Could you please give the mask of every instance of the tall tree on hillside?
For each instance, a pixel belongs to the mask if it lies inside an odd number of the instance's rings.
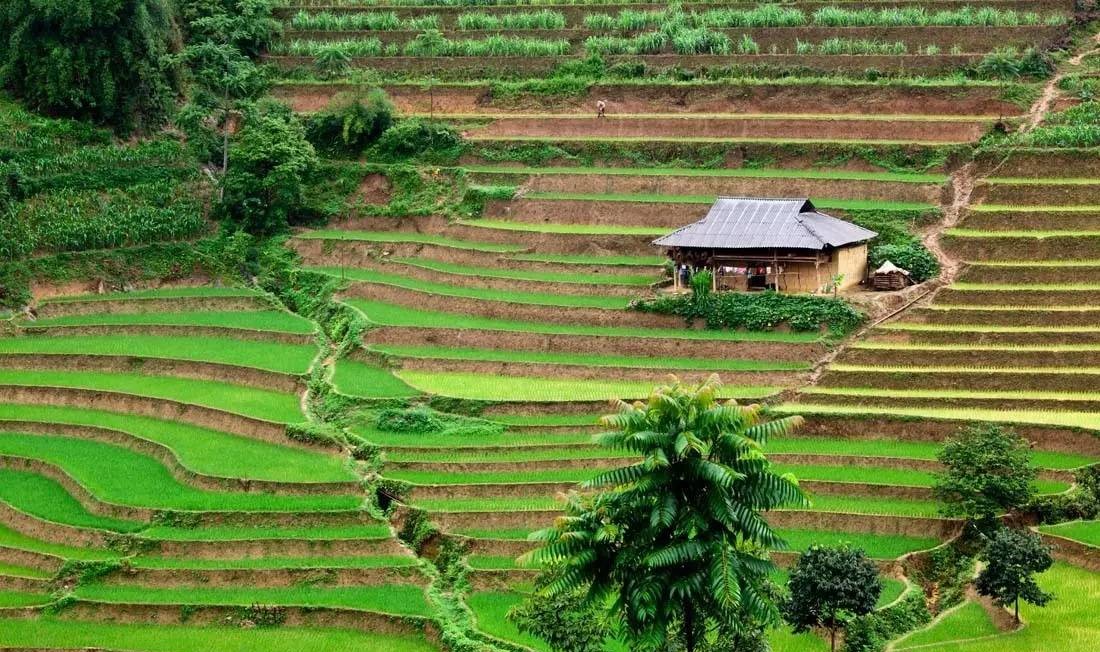
[[[1054,596],[1042,590],[1035,581],[1034,575],[1045,571],[1053,565],[1053,559],[1048,546],[1044,545],[1039,535],[1028,531],[1005,528],[995,534],[980,558],[987,563],[975,580],[975,586],[980,594],[992,597],[996,603],[1002,606],[1013,605],[1016,624],[1020,624],[1019,605],[1021,600],[1039,606],[1047,604]]]
[[[784,547],[784,542],[761,516],[764,511],[785,506],[804,506],[808,503],[793,477],[774,472],[762,449],[769,437],[788,434],[801,424],[799,416],[765,421],[760,407],[718,402],[719,382],[716,376],[694,388],[676,382],[657,388],[645,402],[619,403],[619,413],[601,418],[600,424],[615,431],[596,438],[600,446],[630,452],[643,457],[638,463],[602,473],[582,487],[598,490],[593,496],[572,495],[558,524],[532,536],[545,545],[528,555],[526,560],[557,564],[559,575],[542,590],[549,595],[566,594],[582,588],[596,605],[609,603],[633,649],[682,649],[695,652],[710,638],[730,640],[746,634],[761,635],[765,625],[777,621],[779,613],[769,590],[768,574],[775,568],[763,551]]]
[[[178,46],[179,37],[170,0],[5,0],[0,6],[0,83],[39,111],[105,123],[123,132],[150,130],[166,122],[180,86],[177,72],[166,55]]]
[[[836,633],[844,628],[853,618],[867,614],[873,611],[881,594],[882,586],[877,567],[861,550],[846,545],[834,548],[814,545],[801,555],[792,569],[788,583],[790,596],[783,606],[784,619],[799,633],[817,627],[824,627],[830,631],[831,650],[836,651]]]
[[[1000,514],[1027,504],[1035,494],[1033,482],[1037,475],[1037,469],[1032,464],[1029,444],[1013,430],[995,425],[980,425],[965,429],[947,441],[938,456],[946,471],[939,475],[934,486],[934,493],[943,504],[942,510],[945,515],[968,519],[985,532],[993,529]]]

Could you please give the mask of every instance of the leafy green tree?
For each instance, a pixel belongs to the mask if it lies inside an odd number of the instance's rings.
[[[315,114],[306,121],[306,136],[316,148],[323,151],[357,156],[376,141],[393,123],[394,107],[382,90],[375,88],[364,94],[356,93],[352,94],[342,93],[336,96],[326,109]]]
[[[1047,604],[1055,596],[1042,590],[1035,581],[1034,575],[1046,571],[1054,564],[1049,547],[1043,544],[1040,536],[1029,531],[1004,528],[993,535],[992,539],[980,558],[987,563],[974,582],[979,594],[991,597],[1000,606],[1014,605],[1015,622],[1019,624],[1019,604],[1021,600],[1039,606]]]
[[[92,120],[123,132],[152,130],[167,121],[180,86],[176,69],[166,60],[179,36],[169,0],[5,0],[0,6],[0,83],[40,112]]]
[[[540,590],[560,577],[560,572],[550,568],[538,578],[533,595],[509,611],[508,617],[521,631],[539,638],[548,643],[555,652],[602,652],[611,631],[605,606],[586,602],[584,590],[547,594]]]
[[[1013,430],[995,425],[980,425],[965,429],[947,441],[937,457],[946,470],[937,477],[933,490],[941,503],[944,515],[965,518],[987,531],[994,524],[999,514],[1026,505],[1036,493],[1033,483],[1038,471],[1032,463],[1029,444]]]
[[[865,554],[863,550],[849,546],[829,547],[814,545],[801,555],[791,571],[788,583],[790,596],[783,606],[783,616],[796,632],[803,632],[818,627],[824,627],[830,631],[831,650],[836,651],[836,633],[843,629],[855,618],[873,612],[881,594],[882,586],[877,567]]]
[[[699,649],[705,640],[760,629],[778,619],[778,610],[768,591],[768,574],[775,569],[764,551],[784,547],[784,542],[763,518],[762,512],[780,507],[808,504],[794,477],[774,472],[762,449],[769,437],[788,434],[801,424],[799,416],[766,421],[759,406],[741,406],[716,400],[720,381],[714,376],[697,387],[688,387],[673,379],[669,385],[658,387],[645,402],[619,403],[619,414],[602,417],[600,424],[615,431],[596,438],[600,446],[630,452],[643,458],[635,464],[602,473],[582,486],[597,491],[589,497],[573,493],[556,525],[532,536],[544,545],[526,556],[526,560],[560,565],[560,575],[543,588],[544,595],[556,596],[584,589],[590,604],[609,605],[632,649]]]
[[[236,226],[254,235],[268,235],[285,231],[292,218],[303,208],[305,183],[320,164],[314,149],[305,138],[303,126],[285,106],[266,102],[246,116],[229,159],[228,171],[223,179],[223,194],[220,208],[223,215]]]
[[[248,57],[255,58],[282,32],[281,23],[273,17],[271,0],[177,0],[189,42],[211,41],[222,43],[227,41],[224,37],[227,33],[224,26],[228,23],[232,27],[228,33],[231,38],[228,43]]]

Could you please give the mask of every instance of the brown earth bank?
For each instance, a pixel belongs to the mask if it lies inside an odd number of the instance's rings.
[[[761,138],[800,140],[813,139],[868,141],[885,140],[892,141],[961,143],[977,140],[988,130],[988,123],[981,121],[880,120],[789,118],[650,118],[622,117],[612,114],[603,120],[592,117],[562,118],[546,116],[536,118],[518,117],[500,117],[483,127],[471,128],[467,132],[471,139],[511,137],[534,138],[603,138],[607,139],[630,138],[723,138],[728,139]]]
[[[238,478],[225,478],[200,474],[183,466],[173,450],[164,445],[140,438],[140,435],[99,427],[40,422],[11,420],[0,418],[0,428],[8,432],[68,437],[91,440],[118,446],[153,458],[165,466],[177,481],[211,491],[226,491],[283,495],[327,495],[356,493],[359,484],[353,482],[335,483],[284,482]]]
[[[591,114],[596,100],[604,98],[611,113],[799,113],[798,107],[812,107],[811,113],[899,115],[914,114],[1004,117],[1022,114],[1021,107],[1002,98],[999,87],[959,84],[953,87],[871,83],[770,83],[766,81],[706,83],[665,82],[655,80],[644,83],[593,83],[581,94],[562,97],[527,93],[494,94],[492,85],[435,86],[429,90],[421,84],[391,84],[382,86],[402,113],[477,114],[526,110]],[[324,109],[336,94],[356,91],[364,87],[354,84],[299,84],[287,82],[274,87],[274,95],[288,102],[297,111],[308,112]]]
[[[106,502],[99,499],[80,483],[69,475],[60,467],[35,459],[0,454],[0,469],[28,472],[50,479],[58,484],[90,513],[111,518],[143,522],[150,522],[156,510],[120,505]]]
[[[7,575],[0,575],[0,591],[34,592],[45,593],[50,588],[48,580]],[[0,609],[0,617],[3,617],[5,609]]]
[[[1041,230],[1087,230],[1100,231],[1100,213],[1084,211],[1061,212],[996,210],[998,211],[970,211],[959,225],[963,228],[986,231]]]
[[[513,568],[515,569],[473,569],[466,575],[470,583],[471,590],[475,592],[480,591],[497,590],[506,591],[515,589],[516,584],[533,581],[537,575],[537,569]]]
[[[484,498],[533,497],[550,496],[576,489],[578,484],[574,482],[516,482],[512,483],[487,483],[432,485],[415,485],[407,498],[414,504],[418,501],[426,500]]]
[[[326,567],[324,558],[318,558],[316,568],[248,569],[163,569],[137,568],[125,565],[101,580],[105,584],[153,587],[200,587],[204,588],[244,586],[262,588],[301,586],[350,586],[373,585],[426,585],[428,580],[415,566],[362,568]]]
[[[719,28],[713,30],[725,34],[736,42],[745,34],[753,39],[763,52],[770,53],[774,47],[776,53],[791,54],[798,41],[816,43],[832,38],[844,38],[905,43],[910,52],[917,53],[929,45],[936,45],[946,52],[956,46],[965,53],[989,52],[999,47],[1017,47],[1021,49],[1032,46],[1045,50],[1063,35],[1065,27],[1040,25],[984,26],[979,30],[965,26],[862,26],[836,27],[810,25],[812,26]],[[351,39],[378,38],[383,45],[393,44],[404,45],[418,37],[422,32],[414,30],[307,30],[287,29],[282,36],[284,43],[298,40],[321,41],[339,41]],[[512,37],[557,40],[567,40],[573,47],[572,52],[580,52],[588,37],[606,35],[608,31],[587,29],[582,24],[562,29],[509,29],[503,32]],[[500,34],[502,30],[460,30],[442,29],[444,37],[455,40],[474,39]],[[615,35],[627,36],[641,34],[651,30],[615,30]],[[675,50],[667,45],[662,52],[671,55]]]
[[[1004,372],[995,369],[981,370],[963,370],[957,373],[943,372],[933,372],[921,373],[918,368],[910,371],[887,372],[845,371],[830,370],[821,377],[819,385],[826,387],[865,387],[886,388],[903,390],[916,388],[934,390],[1013,391],[1026,391],[1100,392],[1100,374],[1076,373],[1069,372],[1049,373]]]
[[[644,226],[676,228],[698,220],[705,216],[709,207],[705,204],[696,203],[566,200],[547,200],[519,198],[511,201],[492,201],[487,203],[484,214],[487,219],[503,219],[527,223],[541,223]]]
[[[60,617],[67,619],[78,619],[150,625],[168,625],[179,624],[249,628],[257,626],[245,616],[240,606],[220,606],[169,604],[164,605],[112,603],[78,600],[65,608]],[[435,627],[429,619],[413,616],[398,616],[370,611],[321,607],[307,607],[279,606],[284,618],[281,625],[287,627],[318,627],[348,629],[375,633],[418,634],[428,630],[430,639]]]
[[[931,144],[890,142],[858,144],[840,141],[814,141],[811,148],[804,142],[723,140],[713,141],[654,139],[619,141],[612,139],[588,139],[572,140],[548,139],[528,143],[522,140],[485,138],[477,140],[459,159],[459,165],[469,166],[532,165],[564,167],[646,168],[671,167],[720,170],[762,167],[783,170],[833,169],[854,172],[877,172],[892,171],[892,160],[921,161],[917,168],[924,173],[945,172],[956,167],[966,145],[938,143]]]
[[[803,361],[814,359],[826,351],[821,342],[801,343],[707,340],[661,337],[644,338],[608,336],[573,335],[512,331],[383,326],[372,328],[364,334],[363,341],[368,344],[411,345],[432,345],[470,348],[565,352],[584,354],[636,356],[717,358],[721,357],[752,360]]]
[[[302,7],[314,11],[330,11],[340,13],[372,13],[381,10],[394,12],[401,18],[428,15],[434,15],[440,18],[441,26],[454,25],[458,15],[471,11],[470,6],[442,6],[430,5],[414,7],[342,4],[334,3],[329,0],[297,0],[293,3],[275,9],[276,15],[288,19]],[[654,11],[666,10],[667,4],[647,2],[632,3],[626,2],[589,4],[563,4],[553,5],[553,9],[563,14],[570,25],[583,23],[584,17],[592,13],[616,14],[624,9]],[[983,0],[982,4],[1004,9],[1072,12],[1075,4],[1068,0]],[[854,0],[845,3],[845,7],[878,9],[913,5],[911,0]],[[531,7],[526,3],[509,3],[494,5],[480,5],[476,9],[487,13],[496,14],[527,10]],[[937,10],[957,9],[966,6],[974,6],[972,0],[926,0],[920,5]],[[808,14],[822,7],[836,6],[835,0],[809,0],[798,3],[798,7]],[[684,11],[703,12],[716,6],[715,2],[687,2],[682,5]],[[724,7],[754,8],[758,3],[754,0],[735,0],[720,4]]]
[[[969,421],[932,419],[925,417],[895,417],[869,416],[862,418],[813,414],[808,414],[798,436],[867,440],[891,440],[940,442],[956,434],[962,429],[974,423]],[[1006,423],[1000,425],[1009,426],[1029,440],[1035,449],[1059,452],[1100,456],[1100,435],[1095,431],[1079,428]]]
[[[1037,310],[1033,311],[965,309],[959,310],[914,308],[904,313],[899,320],[909,323],[920,323],[954,325],[991,325],[1024,326],[1100,326],[1100,310]]]
[[[304,381],[302,377],[250,367],[217,363],[139,356],[87,354],[57,354],[51,353],[17,354],[0,353],[0,368],[36,370],[71,370],[134,373],[195,379],[229,383],[288,393],[298,394],[304,390]]]
[[[980,262],[985,261],[994,262],[1008,260],[1044,261],[1073,259],[1086,260],[1100,259],[1100,236],[1056,236],[1040,238],[1022,237],[961,237],[948,234],[942,238],[943,246],[952,257],[966,261]]]
[[[299,334],[226,327],[210,327],[186,325],[93,325],[71,326],[47,326],[25,325],[18,330],[23,334],[38,336],[118,336],[137,335],[234,339],[302,345],[316,344],[316,336],[311,333]]]
[[[411,264],[360,259],[353,268],[374,270],[432,283],[439,283],[459,287],[475,288],[519,292],[545,293],[574,296],[595,295],[625,297],[640,297],[653,294],[649,286],[629,285],[618,285],[606,283],[583,283],[525,280],[480,275],[442,272],[424,268]],[[326,262],[307,259],[307,264],[323,266]],[[661,276],[654,274],[653,282],[661,281]]]
[[[1045,544],[1052,546],[1052,554],[1057,560],[1077,566],[1093,572],[1100,572],[1100,549],[1071,539],[1046,533],[1039,533]]]
[[[404,258],[414,258],[498,269],[598,274],[610,278],[620,275],[653,275],[655,281],[663,277],[663,269],[659,263],[648,265],[613,265],[579,264],[516,260],[497,253],[437,245],[414,243],[376,243],[367,241],[307,239],[292,239],[289,244],[311,265],[334,267],[355,267],[360,265],[365,258],[389,259]]]
[[[1020,206],[1056,206],[1089,205],[1095,203],[1100,183],[1066,183],[1050,182],[1040,184],[986,181],[978,183],[971,200],[977,204],[990,204]],[[1074,174],[1074,170],[1065,170],[1067,176]]]
[[[342,296],[383,302],[423,310],[474,315],[486,318],[552,324],[603,326],[626,326],[642,328],[684,328],[683,319],[677,316],[613,309],[519,303],[515,302],[477,299],[424,292],[376,282],[354,281],[342,292]]]
[[[835,73],[862,73],[870,68],[887,73],[906,73],[912,75],[935,75],[951,73],[980,62],[982,54],[841,55],[758,54],[707,55],[658,54],[633,56],[609,56],[604,58],[608,65],[641,63],[652,71],[686,67],[698,71],[703,77],[708,70],[744,67],[766,70]],[[353,69],[375,70],[381,73],[400,73],[403,79],[413,75],[433,74],[438,80],[479,80],[499,78],[505,70],[515,79],[550,73],[564,63],[583,61],[583,56],[558,56],[417,57],[405,56],[353,57],[350,64]],[[286,56],[264,55],[262,61],[282,71],[315,68],[315,58],[307,56]]]
[[[462,372],[501,376],[524,376],[566,378],[582,380],[619,380],[642,381],[658,384],[667,380],[669,373],[674,372],[685,383],[697,383],[707,379],[715,371],[702,369],[697,370],[575,365],[455,360],[439,358],[423,358],[401,357],[395,361],[401,369]],[[771,386],[792,386],[806,375],[795,372],[763,372],[721,371],[723,382],[734,385]]]
[[[825,397],[833,405],[880,407],[931,408],[966,408],[988,410],[1027,411],[1046,411],[1084,413],[1100,411],[1100,400],[1067,398],[1061,399],[1045,398],[1041,399],[1023,398],[987,398],[941,397],[932,398],[916,397],[883,397],[841,394],[832,394]]]
[[[38,305],[36,311],[38,318],[52,318],[77,315],[102,314],[140,314],[158,312],[199,312],[210,311],[229,312],[267,310],[274,308],[267,300],[258,296],[227,296],[223,297],[140,298],[98,299],[44,302]]]
[[[822,179],[748,178],[724,176],[597,174],[554,173],[531,175],[522,188],[527,192],[606,194],[705,195],[769,196],[800,196],[835,199],[851,199],[916,202],[938,205],[946,189],[938,184],[880,181]],[[474,178],[495,176],[473,173]]]
[[[948,287],[936,294],[935,302],[949,305],[980,305],[1013,306],[1079,306],[1100,305],[1100,290],[971,290]]]
[[[81,528],[43,520],[16,509],[0,499],[0,522],[7,528],[37,540],[63,545],[93,548],[105,548],[109,546],[109,542],[117,536],[115,533],[104,530],[96,530],[88,528]]]
[[[455,537],[466,544],[469,554],[475,554],[517,557],[536,547],[536,543],[521,539],[491,539]]]
[[[130,413],[167,420],[178,420],[198,426],[282,445],[316,449],[324,447],[289,439],[284,424],[263,421],[253,418],[171,400],[145,397],[107,391],[52,387],[22,386],[1,386],[0,391],[0,401],[8,403],[22,403],[36,405],[58,405],[96,409],[122,413]]]
[[[915,486],[889,485],[870,482],[841,482],[810,480],[803,479],[799,481],[799,486],[809,494],[811,498],[816,495],[878,498],[882,497],[909,500],[932,500],[933,496],[931,489],[927,487]]]
[[[1002,347],[1025,346],[1042,346],[1100,344],[1100,332],[1059,331],[1045,331],[1030,333],[992,333],[973,331],[940,332],[900,331],[879,330],[863,341],[894,343],[923,346],[946,345],[997,346]]]
[[[4,546],[0,546],[0,562],[11,565],[34,569],[47,573],[53,574],[60,570],[64,563],[63,558],[43,553]]]
[[[602,414],[608,412],[611,404],[611,398],[605,401],[567,401],[545,402],[523,401],[498,401],[489,405],[481,412],[481,416],[490,419],[495,416],[554,415],[574,414],[583,415]],[[629,397],[622,400],[628,400],[641,397]]]
[[[1092,178],[1100,176],[1100,149],[1035,149],[1022,148],[1009,151],[989,151],[977,155],[976,159],[979,166],[976,172],[982,175],[1004,178],[1040,178],[1044,177],[1061,178],[1069,177]]]
[[[478,226],[476,219],[466,223],[450,223],[441,216],[403,218],[354,218],[330,224],[330,228],[348,230],[392,231],[427,234],[485,243],[512,245],[527,252],[605,255],[655,255],[651,236],[601,235],[528,232],[489,228]]]
[[[1100,265],[1031,266],[1005,266],[971,265],[961,274],[957,281],[971,283],[1010,284],[1016,283],[1027,284],[1046,284],[1063,285],[1086,284],[1100,284]],[[1096,230],[1100,232],[1100,221],[1099,219]]]
[[[849,348],[838,357],[837,362],[854,365],[888,367],[907,367],[938,366],[980,368],[987,367],[1100,367],[1100,351],[1042,351],[953,349],[945,350],[923,349],[879,349]]]
[[[282,538],[278,539],[258,539],[219,541],[172,541],[162,540],[153,542],[154,552],[167,556],[201,559],[251,559],[269,557],[358,556],[387,555],[404,555],[409,552],[394,538],[339,539],[318,540]]]

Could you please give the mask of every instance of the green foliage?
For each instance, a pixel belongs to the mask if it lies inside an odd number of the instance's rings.
[[[770,331],[785,325],[796,331],[812,331],[828,329],[832,335],[840,337],[852,332],[866,317],[843,300],[828,297],[784,294],[768,291],[759,293],[720,292],[703,295],[667,295],[652,299],[639,299],[631,303],[631,309],[647,312],[679,315],[689,322],[702,318],[709,329],[743,329],[753,331]]]
[[[854,619],[848,625],[845,631],[844,644],[844,652],[881,652],[891,640],[895,639],[903,634],[928,624],[932,619],[924,595],[921,591],[911,591],[898,602],[882,609]]]
[[[223,180],[223,195],[219,210],[232,224],[252,234],[265,235],[284,232],[304,205],[305,179],[314,173],[319,163],[313,147],[306,139],[303,127],[289,110],[271,106],[258,109],[246,118],[230,154],[228,170]]]
[[[1026,510],[1037,514],[1042,523],[1057,523],[1074,520],[1092,520],[1100,516],[1100,466],[1095,465],[1076,470],[1074,486],[1069,492],[1050,496],[1037,496]]]
[[[911,278],[918,283],[933,278],[939,274],[940,268],[939,262],[930,251],[918,242],[910,242],[905,244],[888,244],[873,246],[869,252],[869,265],[873,268],[877,268],[885,262],[890,261],[896,265],[910,272]]]
[[[1001,513],[1019,508],[1027,504],[1035,494],[1033,482],[1039,470],[1032,464],[1029,443],[1012,429],[990,424],[970,426],[947,440],[937,457],[946,470],[938,475],[933,491],[942,504],[942,511],[945,515],[965,518],[983,526],[993,523]]]
[[[1045,571],[1053,565],[1053,559],[1048,546],[1044,545],[1039,535],[1029,531],[1004,528],[995,533],[981,558],[986,564],[975,580],[975,587],[981,595],[989,596],[1000,606],[1014,605],[1015,621],[1019,624],[1019,604],[1021,600],[1039,606],[1047,604],[1054,596],[1042,590],[1035,581],[1034,575]]]
[[[151,131],[166,121],[180,85],[177,72],[166,59],[178,37],[171,4],[166,0],[6,0],[0,9],[0,83],[39,111],[86,119],[113,127],[120,132]]]
[[[595,605],[587,601],[584,592],[579,590],[548,595],[544,590],[558,580],[560,573],[550,569],[541,575],[536,582],[534,593],[509,611],[508,617],[520,631],[535,636],[549,644],[552,649],[558,652],[602,652],[607,638],[612,633],[607,611],[600,605]]]
[[[419,118],[407,118],[399,121],[384,132],[378,140],[372,152],[382,160],[393,161],[403,161],[412,158],[428,161],[439,159],[452,160],[455,156],[454,152],[462,146],[462,140],[454,128],[442,122],[436,122]]]
[[[389,409],[380,411],[376,417],[375,426],[382,431],[411,434],[440,432],[444,429],[443,421],[437,417],[433,411],[424,407],[405,409]]]
[[[54,585],[75,586],[93,583],[122,568],[122,562],[113,559],[98,561],[66,560],[54,578]]]
[[[492,14],[480,11],[470,12],[459,14],[455,21],[456,27],[461,30],[517,30],[538,29],[553,30],[566,28],[566,21],[564,15],[560,12],[547,9],[533,11],[513,12],[501,14]]]
[[[1100,146],[1100,101],[1089,100],[1063,111],[1050,115],[1039,127],[1018,136],[1018,140],[1025,145],[1039,147],[1093,147]]]
[[[242,624],[242,626],[264,628],[280,627],[285,623],[287,615],[287,608],[282,606],[249,605],[251,606],[240,606],[234,608],[234,619]]]
[[[268,0],[176,0],[190,42],[208,41],[228,44],[246,56],[252,58],[257,57],[282,31],[281,22],[272,16],[272,2]]]
[[[586,589],[590,604],[602,606],[612,597],[612,616],[619,620],[632,649],[666,649],[671,637],[689,651],[697,650],[709,631],[732,635],[757,629],[775,621],[778,613],[769,593],[767,576],[774,568],[760,551],[785,545],[764,519],[760,512],[784,506],[802,506],[808,503],[792,477],[774,473],[762,450],[769,437],[787,435],[802,422],[798,416],[765,422],[759,408],[717,402],[718,379],[714,377],[697,388],[675,383],[657,388],[646,402],[620,403],[620,413],[603,417],[599,424],[613,431],[596,438],[599,445],[642,457],[631,465],[603,472],[581,486],[593,495],[571,494],[556,525],[531,536],[543,545],[519,561],[560,565],[560,574],[541,589],[545,596],[567,596]]]
[[[883,588],[877,568],[862,550],[847,545],[836,547],[813,545],[800,556],[791,570],[788,585],[790,596],[783,606],[783,616],[797,634],[821,627],[829,630],[832,651],[836,649],[836,634],[857,617],[866,615],[874,610]]]
[[[357,155],[371,145],[393,124],[395,109],[383,91],[375,88],[364,94],[338,94],[326,109],[308,117],[305,124],[306,136],[316,149],[332,154]]]
[[[397,533],[398,538],[419,554],[427,542],[440,534],[438,528],[432,524],[428,513],[424,510],[409,507],[404,514],[401,526]]]
[[[1030,48],[1021,52],[1012,47],[998,48],[987,55],[969,71],[972,76],[978,79],[988,80],[992,79],[1005,80],[1011,80],[1023,78],[1040,79],[1047,77],[1053,72],[1054,65],[1049,56],[1034,49]]]

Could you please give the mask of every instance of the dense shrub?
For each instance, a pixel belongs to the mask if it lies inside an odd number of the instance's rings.
[[[0,82],[37,109],[54,114],[77,117],[112,126],[121,132],[146,131],[165,123],[180,85],[177,73],[165,61],[178,37],[171,2],[164,0],[7,0],[0,4]]]
[[[922,282],[938,275],[940,270],[940,264],[933,254],[918,241],[914,241],[903,244],[886,244],[871,247],[869,253],[869,264],[873,270],[888,260],[900,267],[910,272],[912,279],[917,282]]]
[[[698,319],[704,320],[708,329],[740,329],[756,331],[767,331],[787,326],[796,331],[812,331],[827,329],[834,335],[843,336],[854,330],[864,320],[864,315],[843,300],[818,296],[784,294],[769,291],[757,293],[730,292],[683,295],[667,295],[653,299],[641,299],[630,303],[633,309],[645,312],[679,315],[689,322]]]
[[[285,231],[294,216],[303,207],[305,181],[315,170],[319,163],[313,147],[306,139],[303,127],[294,115],[284,108],[269,105],[247,117],[230,153],[228,171],[223,180],[224,193],[220,206],[221,213],[234,225],[252,234],[266,235]]]
[[[1040,147],[1091,147],[1100,146],[1100,102],[1090,100],[1048,117],[1042,125],[1020,137],[1023,144]]]
[[[911,591],[898,602],[885,608],[855,619],[850,623],[846,631],[844,648],[845,652],[881,652],[889,641],[905,633],[930,623],[932,617],[928,610],[923,593],[919,591]]]
[[[408,118],[399,121],[384,132],[375,145],[374,152],[386,160],[399,160],[417,157],[430,159],[435,156],[445,156],[454,149],[461,147],[462,141],[458,133],[451,127],[443,123],[417,118]]]
[[[282,31],[281,22],[273,17],[271,0],[176,0],[188,41],[207,41],[222,42],[227,35],[231,45],[248,57],[257,57]],[[228,34],[218,33],[228,30]]]
[[[380,411],[376,418],[375,424],[378,429],[388,432],[415,434],[419,434],[439,432],[443,429],[443,421],[436,416],[434,412],[427,408],[419,407],[408,409],[388,409]]]
[[[305,124],[306,136],[316,149],[331,153],[342,153],[357,155],[375,142],[393,123],[394,107],[382,90],[374,88],[365,95],[339,94],[326,109],[309,117]]]
[[[971,71],[972,76],[981,79],[1010,79],[1029,78],[1040,79],[1049,76],[1053,71],[1054,65],[1050,57],[1036,50],[1030,48],[1021,52],[1014,48],[1009,47],[998,49],[986,55]]]

